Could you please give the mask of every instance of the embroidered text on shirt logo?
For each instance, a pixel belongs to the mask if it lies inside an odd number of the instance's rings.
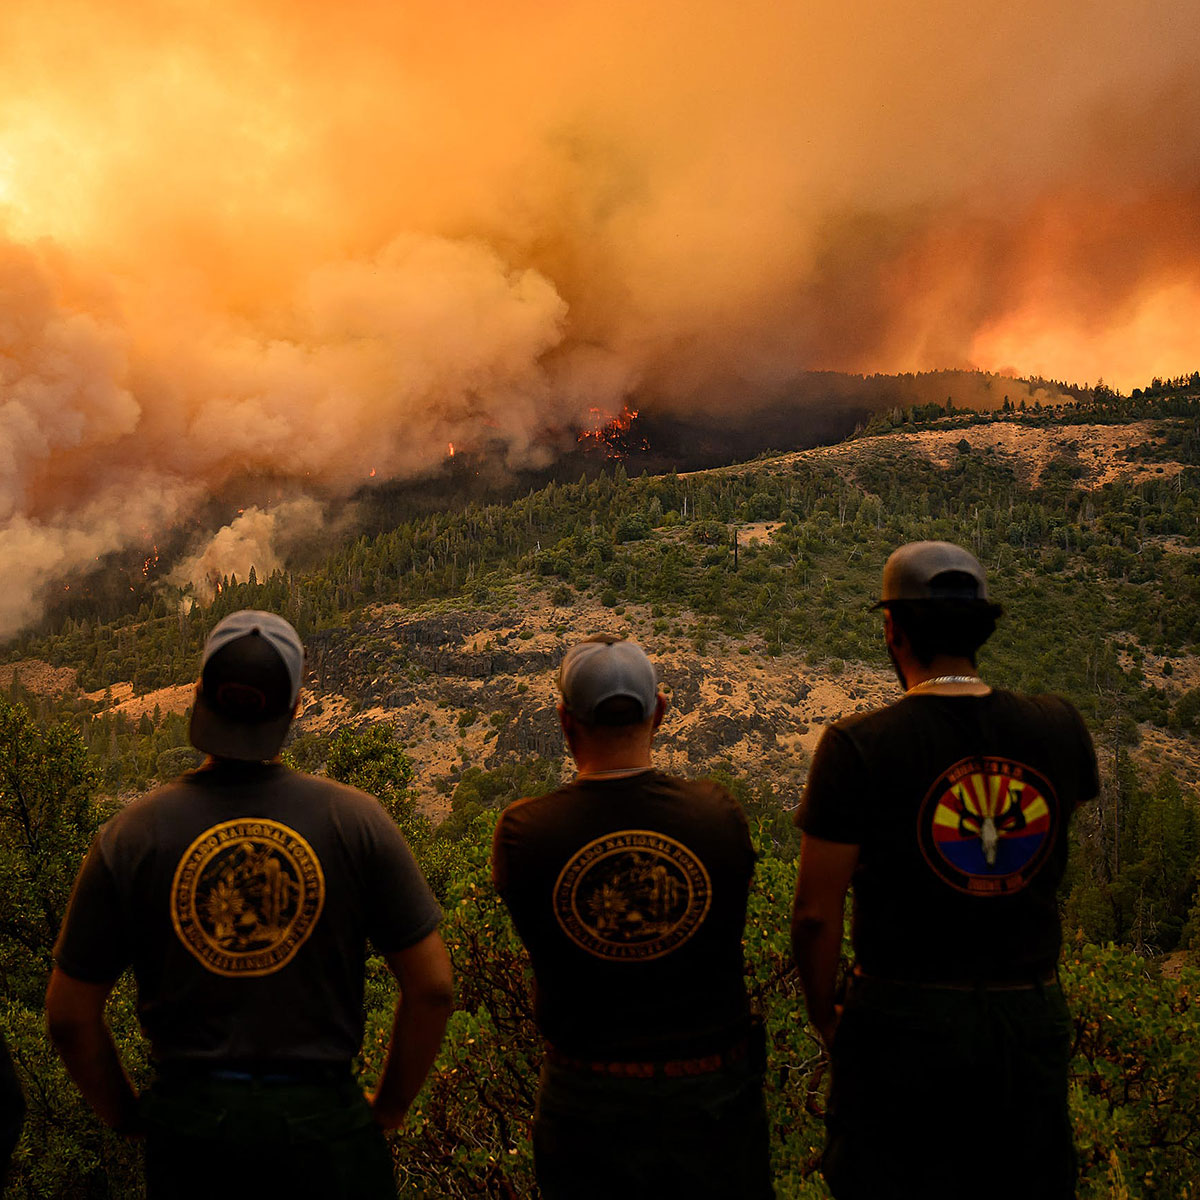
[[[598,957],[615,961],[645,961],[663,956],[689,940],[702,924],[711,903],[711,882],[705,867],[687,846],[663,834],[645,830],[624,830],[596,839],[577,851],[557,878],[553,894],[555,914],[561,928],[578,946]]]
[[[264,976],[286,966],[311,933],[324,905],[325,885],[321,864],[309,844],[290,827],[268,819],[243,819],[216,824],[196,838],[179,861],[171,888],[171,920],[181,941],[208,970],[224,976]]]
[[[1039,868],[1051,846],[1058,812],[1057,796],[1047,778],[1026,765],[996,756],[973,756],[957,762],[940,776],[928,793],[920,811],[918,835],[925,860],[943,880],[958,890],[980,896],[1011,894],[1024,888]]]

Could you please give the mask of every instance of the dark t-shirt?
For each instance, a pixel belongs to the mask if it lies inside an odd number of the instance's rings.
[[[846,718],[829,727],[818,745],[796,821],[803,831],[826,840],[859,845],[861,854],[853,879],[853,942],[858,965],[867,973],[891,978],[937,980],[998,980],[1048,972],[1057,962],[1061,936],[1055,894],[1067,862],[1067,822],[1073,809],[1099,792],[1097,766],[1091,739],[1077,711],[1061,698],[995,691],[983,696],[915,695],[874,713]]]
[[[521,800],[504,811],[496,828],[493,856],[494,879],[531,958],[536,981],[535,1016],[541,1032],[560,1052],[611,1060],[665,1059],[708,1053],[728,1045],[745,1030],[749,1010],[743,975],[742,934],[754,856],[744,815],[726,791],[712,782],[690,782],[650,770],[629,777],[575,781],[546,796]]]
[[[413,945],[438,927],[441,912],[399,831],[375,798],[350,788],[271,764],[223,764],[190,773],[129,805],[99,831],[83,865],[54,954],[59,969],[80,981],[110,982],[131,965],[138,984],[138,1013],[156,1059],[349,1061],[360,1049],[363,1030],[363,980],[367,938],[384,955]]]

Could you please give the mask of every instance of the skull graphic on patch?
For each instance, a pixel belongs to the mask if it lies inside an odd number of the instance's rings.
[[[1039,868],[1053,843],[1059,815],[1059,802],[1052,786],[1044,776],[1026,765],[997,756],[974,756],[958,761],[938,778],[924,799],[917,822],[920,845],[927,863],[946,883],[960,891],[979,896],[1011,894],[1024,888]]]

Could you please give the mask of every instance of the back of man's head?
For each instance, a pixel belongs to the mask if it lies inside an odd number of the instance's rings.
[[[939,656],[964,657],[974,662],[978,650],[992,634],[1003,609],[988,600],[986,574],[980,561],[966,549],[949,542],[925,541],[905,544],[894,551],[885,564],[880,599],[875,606],[886,608],[911,645],[916,658],[926,665]]]
[[[558,677],[558,685],[564,706],[574,719],[587,727],[617,729],[642,725],[654,717],[657,701],[657,679],[655,669],[642,649],[636,643],[607,635],[596,635],[571,648],[563,658]]]
[[[227,616],[213,628],[206,642],[189,733],[193,746],[218,758],[258,762],[274,758],[281,748],[293,717],[303,677],[304,650],[296,631],[287,621],[273,613],[246,609]]]

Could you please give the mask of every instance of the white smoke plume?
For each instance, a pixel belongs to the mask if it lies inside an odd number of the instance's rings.
[[[92,569],[107,554],[119,547],[150,543],[152,528],[165,528],[189,510],[200,497],[199,488],[176,479],[146,473],[140,476],[117,477],[101,488],[82,506],[46,520],[17,513],[0,524],[0,561],[6,574],[5,585],[0,591],[0,631],[16,631],[39,617],[48,592],[71,587],[62,580],[76,578]]]
[[[287,549],[281,542],[292,542],[323,529],[326,517],[324,506],[308,497],[283,503],[268,512],[252,506],[215,534],[201,551],[184,559],[170,573],[167,580],[197,598],[211,599],[223,581],[234,577],[245,583],[253,569],[257,577],[265,579],[286,565]]]

